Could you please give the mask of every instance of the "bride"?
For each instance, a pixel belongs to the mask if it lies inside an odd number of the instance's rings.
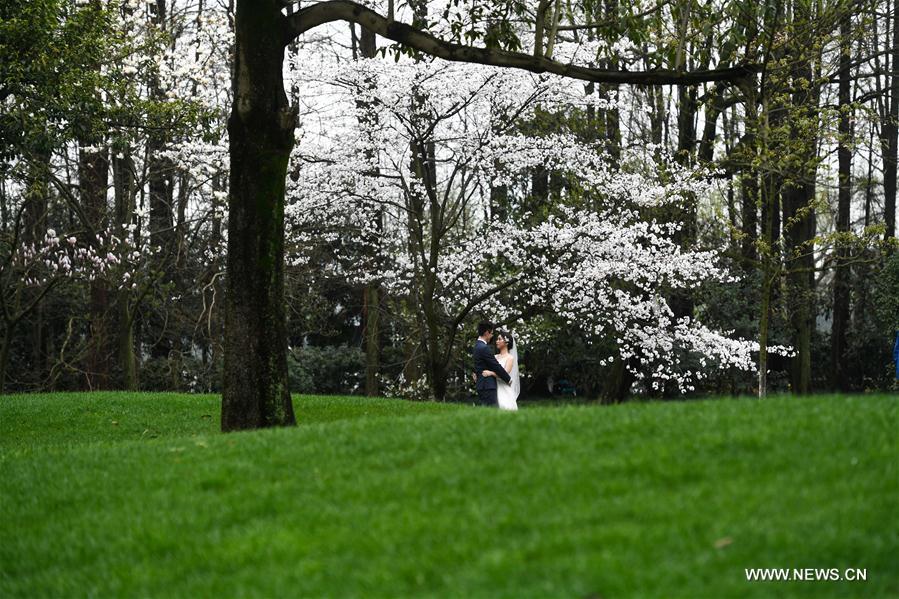
[[[500,379],[497,382],[497,396],[499,410],[518,410],[517,401],[520,391],[520,380],[518,364],[518,353],[512,335],[505,331],[497,331],[495,344],[499,352],[495,357],[510,375],[510,383],[506,383]],[[483,376],[497,376],[493,372],[484,370]]]

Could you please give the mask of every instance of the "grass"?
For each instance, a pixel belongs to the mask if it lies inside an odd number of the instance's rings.
[[[140,596],[165,597],[429,597],[894,597],[899,596],[899,403],[896,396],[839,396],[630,404],[608,408],[581,406],[525,410],[512,414],[461,406],[336,397],[297,397],[298,428],[230,434],[217,433],[219,401],[215,396],[100,394],[0,396],[0,597]],[[746,582],[744,568],[867,568],[866,582]]]

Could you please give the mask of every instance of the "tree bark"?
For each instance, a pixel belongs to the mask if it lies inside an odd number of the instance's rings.
[[[813,202],[815,197],[818,158],[816,154],[817,136],[808,132],[802,123],[813,122],[817,117],[820,89],[815,80],[813,64],[819,57],[805,54],[810,49],[799,41],[795,43],[792,85],[795,90],[791,99],[789,145],[795,152],[800,166],[782,191],[784,250],[784,265],[786,272],[786,304],[789,321],[791,343],[796,353],[791,362],[791,389],[796,394],[808,394],[811,389],[811,342],[815,320],[815,266],[813,241],[816,234],[816,218]],[[813,22],[807,5],[797,1],[793,17],[805,23]]]
[[[138,389],[137,370],[137,362],[134,341],[134,322],[131,304],[131,289],[126,285],[117,292],[118,318],[117,322],[118,334],[118,354],[121,389],[133,391]],[[128,236],[128,229],[134,209],[134,188],[133,165],[129,148],[122,150],[122,157],[113,156],[113,172],[115,203],[115,217],[118,230],[117,234],[122,240]]]
[[[694,163],[696,143],[696,133],[695,122],[698,106],[695,87],[678,86],[678,143],[675,160],[685,167],[689,167]],[[673,208],[673,219],[681,224],[681,228],[674,234],[674,242],[686,250],[695,243],[698,231],[697,222],[696,199],[691,193],[684,201],[683,207],[677,206]],[[689,289],[673,291],[670,298],[670,305],[674,316],[679,319],[685,317],[693,318],[694,302]]]
[[[89,343],[86,368],[88,375],[88,386],[90,390],[106,389],[110,387],[111,357],[115,352],[110,343],[109,302],[109,292],[106,282],[98,278],[92,281],[89,286]],[[84,212],[95,232],[105,230],[108,221],[107,190],[109,171],[108,148],[82,147],[79,156],[79,184]],[[92,139],[95,144],[104,144],[102,140]],[[89,243],[96,243],[98,239],[94,238]]]
[[[893,0],[893,36],[890,61],[892,72],[889,79],[890,83],[890,91],[889,112],[882,125],[882,143],[884,170],[884,219],[886,226],[885,239],[896,237],[897,160],[897,150],[899,150],[899,0]]]
[[[366,285],[363,292],[364,298],[364,336],[366,363],[365,392],[366,396],[374,397],[379,395],[379,381],[381,344],[380,339],[380,287],[377,281],[372,281]],[[362,28],[360,33],[359,48],[361,56],[366,59],[374,59],[377,53],[376,38],[374,32]],[[376,124],[377,117],[372,106],[362,106],[367,112],[366,118]],[[382,227],[382,216],[379,210],[373,223],[378,237]],[[379,239],[368,240],[374,245],[378,245]],[[378,256],[373,256],[376,261]]]
[[[296,113],[288,104],[282,77],[284,41],[274,34],[282,24],[280,4],[274,0],[238,0],[235,15],[236,43],[232,111],[228,123],[231,157],[226,301],[225,308],[224,372],[221,425],[224,431],[296,424],[288,384],[286,318],[284,300],[284,225],[285,181],[290,154],[294,144]]]
[[[162,274],[160,283],[172,285],[176,270],[171,259],[174,255],[175,238],[173,205],[174,201],[174,163],[162,155],[170,137],[164,127],[157,127],[150,131],[147,139],[146,152],[149,207],[149,242],[153,255],[153,268]],[[160,310],[154,310],[148,319],[160,330],[150,351],[153,358],[170,359],[174,345],[172,337],[167,327],[169,320],[164,313],[165,306]],[[161,32],[166,31],[167,0],[156,0],[151,7],[153,25]],[[152,100],[160,103],[165,102],[166,98],[157,75],[153,75],[149,83],[149,92]]]
[[[36,244],[44,238],[47,230],[50,154],[49,140],[45,138],[39,143],[28,171],[27,186],[24,196],[24,227],[22,233],[22,241],[27,244]],[[49,346],[49,337],[46,331],[43,302],[35,308],[31,339],[32,347],[32,371],[37,377],[45,370]]]
[[[746,102],[746,129],[744,137],[741,143],[743,156],[741,158],[744,165],[739,177],[741,196],[741,254],[744,266],[748,270],[752,270],[757,259],[758,219],[759,188],[757,171],[753,164],[757,152],[756,145],[758,122],[758,115],[756,90],[752,89],[747,93]]]
[[[847,328],[850,316],[850,295],[849,268],[847,264],[849,257],[849,244],[845,236],[849,234],[850,222],[852,151],[850,147],[851,124],[850,38],[850,17],[848,13],[842,16],[840,26],[840,53],[839,92],[838,96],[840,116],[838,127],[839,134],[838,153],[838,180],[839,184],[836,229],[837,234],[833,297],[833,315],[831,337],[831,386],[836,390],[847,391],[848,382],[844,367]]]

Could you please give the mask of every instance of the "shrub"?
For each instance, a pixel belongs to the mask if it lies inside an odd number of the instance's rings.
[[[360,393],[363,389],[365,377],[365,356],[361,348],[342,345],[326,347],[300,347],[291,349],[288,359],[288,368],[290,391],[297,393],[348,394]]]

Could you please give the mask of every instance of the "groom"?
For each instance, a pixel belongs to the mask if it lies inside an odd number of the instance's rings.
[[[510,383],[510,374],[499,364],[490,348],[489,343],[493,336],[494,325],[490,322],[481,322],[478,326],[478,338],[472,352],[476,381],[476,386],[481,406],[498,407],[497,392],[497,378],[502,378],[506,383]],[[484,369],[495,373],[497,377],[486,377],[482,375]]]

